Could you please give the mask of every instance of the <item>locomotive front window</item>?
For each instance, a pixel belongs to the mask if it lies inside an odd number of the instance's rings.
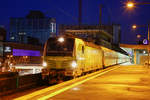
[[[84,54],[84,46],[82,46],[82,54]]]
[[[51,38],[48,40],[47,47],[47,55],[52,56],[52,55],[57,56],[62,55],[66,56],[67,55],[72,55],[74,44],[74,39],[70,38],[65,38],[63,42],[59,42],[58,39],[59,38]]]

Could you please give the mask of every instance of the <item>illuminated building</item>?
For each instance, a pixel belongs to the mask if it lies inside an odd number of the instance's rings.
[[[26,17],[14,18],[10,18],[10,25],[9,40],[7,41],[14,42],[23,43],[27,44],[31,44],[35,45],[44,44],[48,38],[56,35],[56,20],[53,18],[49,18],[45,16],[42,12],[38,11],[30,11],[30,12]]]
[[[5,42],[4,45],[5,45],[4,52],[5,59],[9,59],[9,61],[15,65],[18,64],[41,64],[42,60],[43,50],[42,46],[33,45],[27,44],[18,43],[10,42]]]

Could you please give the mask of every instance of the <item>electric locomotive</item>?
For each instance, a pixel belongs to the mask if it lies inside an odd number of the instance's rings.
[[[49,82],[51,79],[62,80],[66,77],[72,78],[83,75],[84,74],[88,72],[95,71],[99,69],[106,68],[104,67],[108,66],[124,62],[128,61],[128,56],[121,54],[112,50],[106,48],[102,46],[96,45],[94,43],[83,41],[82,39],[65,36],[61,36],[57,37],[50,37],[45,44],[44,48],[43,61],[43,67],[42,75],[43,79],[47,79]]]

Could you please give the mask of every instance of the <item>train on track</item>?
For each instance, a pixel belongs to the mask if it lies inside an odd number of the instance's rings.
[[[123,54],[99,45],[93,44],[95,43],[85,41],[79,38],[73,37],[64,36],[60,36],[58,37],[53,37],[49,38],[45,44],[44,48],[43,59],[43,68],[42,75],[43,79],[50,81],[50,80],[55,79],[55,81],[66,78],[66,77],[71,78],[77,77],[85,74],[89,72],[90,72],[105,68],[109,66],[118,64],[122,63],[127,62],[130,60],[128,55]]]

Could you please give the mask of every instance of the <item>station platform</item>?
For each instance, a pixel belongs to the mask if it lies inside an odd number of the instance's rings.
[[[72,88],[53,97],[50,99],[49,97],[49,100],[150,100],[150,94],[149,96],[150,90],[150,68],[144,66],[136,65],[121,65],[120,67],[114,70],[104,74],[103,75],[88,81],[84,83]]]
[[[91,73],[94,75],[83,76],[84,78],[81,77],[78,79],[71,80],[69,83],[65,82],[58,84],[59,85],[49,87],[44,89],[33,92],[20,97],[16,97],[15,100],[63,100],[150,100],[150,94],[149,96],[150,90],[150,67],[140,65],[122,64],[124,65],[119,65],[111,67],[108,68],[94,73],[96,74]]]

